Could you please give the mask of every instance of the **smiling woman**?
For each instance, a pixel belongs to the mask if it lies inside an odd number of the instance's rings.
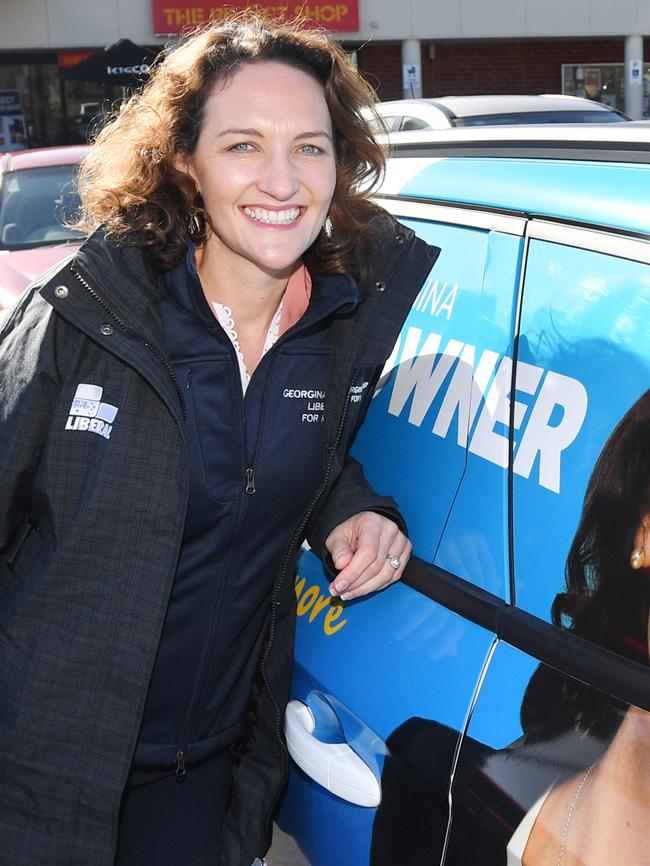
[[[305,153],[321,148],[325,142],[336,160],[336,185],[330,207],[331,222],[338,228],[335,237],[319,236],[309,253],[320,271],[339,272],[351,269],[357,234],[375,212],[367,193],[378,183],[384,168],[384,154],[361,112],[374,114],[375,95],[341,48],[323,32],[287,26],[275,26],[249,15],[201,31],[162,60],[146,88],[124,105],[115,119],[99,135],[81,178],[85,210],[82,224],[88,229],[104,223],[115,237],[135,236],[165,268],[180,261],[190,234],[188,216],[198,216],[191,239],[201,244],[210,225],[195,184],[183,182],[176,174],[179,155],[194,156],[199,137],[218,93],[225,92],[236,74],[252,71],[242,67],[270,63],[274,65],[257,77],[275,92],[275,104],[267,106],[248,89],[245,104],[230,97],[239,109],[252,109],[255,102],[263,117],[271,119],[279,106],[285,119],[290,114],[305,124],[315,116],[311,109],[303,119],[292,102],[302,85],[289,85],[289,91],[283,89],[286,79],[274,81],[280,63],[287,71],[299,71],[311,79],[312,95],[317,87],[321,123],[312,129],[305,125]],[[263,132],[248,124],[243,115],[236,124],[230,116],[219,133],[244,133],[244,140],[229,142],[238,152],[254,147],[249,134]],[[331,141],[315,140],[313,133],[332,135]]]
[[[196,250],[198,272],[209,300],[229,306],[238,325],[238,341],[248,371],[252,372],[261,358],[268,330],[285,291],[289,276],[304,252],[311,247],[323,229],[336,184],[336,166],[332,126],[322,86],[311,74],[277,61],[262,61],[241,67],[228,83],[215,89],[206,102],[203,125],[194,153],[177,157],[176,167],[192,177],[209,218],[211,231],[205,243]],[[234,116],[241,122],[236,128],[230,124]],[[267,315],[258,316],[263,308]]]
[[[305,537],[331,567],[330,598],[350,599],[383,589],[400,578],[412,549],[394,501],[372,490],[348,451],[403,322],[438,254],[367,199],[384,161],[362,112],[372,110],[373,94],[341,50],[325,34],[246,15],[198,31],[159,63],[142,93],[132,97],[98,135],[81,171],[82,228],[92,232],[77,254],[26,296],[0,334],[0,648],[0,837],[7,866],[247,866],[264,855],[288,767],[281,723],[290,681],[296,596],[292,585],[295,560]],[[326,630],[344,626],[339,600],[325,617]]]

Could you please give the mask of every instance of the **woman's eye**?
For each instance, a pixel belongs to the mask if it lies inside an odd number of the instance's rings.
[[[237,153],[243,153],[247,152],[252,149],[252,144],[244,142],[240,142],[231,146],[230,150]]]
[[[319,155],[324,153],[323,149],[313,144],[305,144],[300,147],[300,151],[308,155]]]

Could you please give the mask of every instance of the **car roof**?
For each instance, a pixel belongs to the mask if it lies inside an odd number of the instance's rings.
[[[553,129],[548,139],[545,128],[512,128],[506,131],[514,134],[512,142],[505,138],[503,127],[495,134],[487,128],[480,128],[480,135],[455,135],[453,130],[445,130],[441,147],[427,145],[408,157],[391,157],[379,196],[477,207],[493,211],[557,218],[585,225],[605,225],[648,235],[650,230],[650,129],[636,128],[636,133],[613,135],[603,131],[602,139],[574,137],[572,129]],[[595,124],[594,134],[601,129]]]
[[[456,117],[468,117],[485,114],[512,113],[539,111],[559,111],[592,110],[598,112],[616,112],[611,107],[599,102],[576,96],[557,94],[527,95],[495,94],[497,95],[475,95],[396,100],[379,103],[380,111],[396,109],[402,111],[409,106],[421,106],[430,105]]]
[[[81,162],[89,150],[89,145],[71,145],[66,146],[30,149],[21,151],[10,152],[2,154],[0,165],[0,170],[4,173],[11,171],[77,163]]]
[[[544,124],[532,125],[484,126],[402,132],[397,136],[376,135],[377,140],[390,148],[391,155],[396,157],[461,155],[521,157],[611,161],[646,162],[650,161],[650,127],[631,123],[601,124],[578,123],[574,124]]]

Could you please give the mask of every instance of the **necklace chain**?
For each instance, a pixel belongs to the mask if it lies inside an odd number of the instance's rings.
[[[559,853],[557,861],[557,866],[563,866],[569,830],[574,813],[585,786],[595,767],[595,763],[587,768],[577,785],[568,808],[562,834]]]

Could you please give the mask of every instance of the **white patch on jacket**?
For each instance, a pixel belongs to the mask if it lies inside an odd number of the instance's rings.
[[[112,430],[112,425],[119,409],[111,404],[101,402],[103,387],[95,385],[80,383],[77,387],[70,409],[69,417],[66,422],[65,429],[74,431],[91,432],[101,436],[109,440]]]

